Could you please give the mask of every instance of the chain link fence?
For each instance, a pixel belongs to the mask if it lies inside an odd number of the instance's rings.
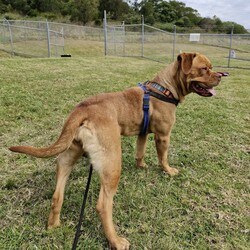
[[[103,29],[83,26],[51,22],[43,21],[12,20],[5,20],[0,21],[0,50],[4,51],[13,55],[17,55],[31,57],[56,57],[64,54],[65,39],[83,40],[96,41],[104,41]]]
[[[173,61],[180,52],[197,52],[205,54],[213,61],[214,66],[227,67],[236,67],[250,69],[250,34],[233,34],[233,29],[231,34],[219,34],[197,33],[177,33],[175,29],[172,33],[161,30],[150,26],[143,23],[135,25],[127,25],[111,26],[107,24],[104,18],[105,42],[105,55],[120,56],[126,56],[141,57],[165,63],[169,63]]]
[[[50,26],[49,22],[39,22],[20,20],[21,21],[13,20],[7,20],[5,19],[0,22],[0,50],[7,52],[14,56],[15,55],[30,57],[45,57],[58,56],[64,53],[64,38],[63,29],[57,30],[53,30]]]
[[[114,26],[108,25],[104,17],[104,29],[84,26],[42,21],[12,20],[5,20],[0,21],[0,50],[8,52],[12,55],[16,55],[34,57],[44,57],[59,56],[65,53],[65,43],[71,46],[79,46],[84,43],[85,49],[89,46],[93,45],[93,41],[100,43],[104,42],[105,55],[133,57],[141,57],[165,63],[169,63],[173,61],[180,52],[198,52],[206,54],[213,62],[214,66],[231,67],[250,68],[250,34],[233,34],[233,29],[231,34],[186,33],[179,33],[173,28],[174,32],[167,32],[142,23],[134,25],[123,25]],[[89,53],[92,53],[90,48]]]

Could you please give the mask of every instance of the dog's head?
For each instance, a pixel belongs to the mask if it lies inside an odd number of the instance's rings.
[[[217,86],[221,82],[222,73],[212,71],[212,65],[208,58],[202,54],[196,53],[183,53],[177,56],[177,60],[179,65],[179,69],[182,73],[185,80],[187,93],[194,92],[200,95],[205,97],[209,97],[215,95],[215,91],[213,87]]]

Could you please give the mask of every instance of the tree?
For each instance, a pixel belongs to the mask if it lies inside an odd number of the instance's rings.
[[[184,12],[184,16],[188,18],[189,19],[191,24],[193,25],[197,25],[202,18],[201,17],[197,10],[194,9],[189,7],[186,7]]]
[[[187,26],[188,25],[192,25],[196,24],[200,21],[200,17],[198,12],[194,9],[185,6],[185,3],[177,1],[173,1],[153,0],[144,0],[140,3],[139,8],[139,12],[145,16],[145,20],[147,20],[149,16],[152,20],[152,16],[157,22],[166,23],[174,23],[178,22],[179,24]]]
[[[223,23],[216,15],[214,17],[213,15],[214,24],[213,31],[216,32],[225,32],[224,30]]]
[[[72,22],[80,22],[84,24],[93,21],[100,24],[104,14],[105,9],[109,18],[116,21],[126,21],[126,23],[137,23],[141,21],[141,15],[143,15],[146,23],[163,27],[168,28],[175,24],[182,27],[194,27],[203,29],[207,32],[216,32],[231,33],[232,27],[234,25],[234,33],[247,33],[247,31],[242,25],[232,22],[222,22],[216,15],[212,18],[202,18],[197,10],[186,6],[185,3],[173,0],[91,0],[0,0],[0,13],[5,13],[9,11],[16,11],[23,15],[33,16],[37,16],[41,13],[45,13],[51,18],[53,14],[54,19],[59,14],[66,16],[69,15]]]
[[[60,12],[60,8],[62,5],[63,1],[61,0],[31,0],[27,2],[29,2],[33,9],[35,9],[40,12],[51,12],[58,13]]]
[[[12,2],[11,0],[11,5],[13,9],[18,11],[18,12],[22,14],[26,14],[26,12],[28,8],[27,4],[27,0],[13,0]]]
[[[153,25],[155,21],[155,16],[154,18],[155,11],[153,1],[142,1],[140,10],[140,14],[144,16],[144,18],[145,22],[151,25]]]
[[[129,1],[129,3],[132,7],[132,8],[137,14],[139,11],[139,7],[140,5],[138,0],[133,1],[135,2]]]
[[[0,13],[4,13],[8,11],[8,6],[7,3],[6,5],[4,1],[0,0]]]
[[[156,12],[155,16],[157,16],[157,20],[164,23],[171,23],[178,19],[177,10],[169,3],[165,1],[160,1],[155,7],[155,12]]]
[[[191,22],[189,18],[186,16],[183,17],[178,20],[177,20],[175,24],[178,26],[184,27],[188,27],[191,26]]]
[[[86,24],[88,22],[96,20],[98,15],[98,9],[99,1],[97,0],[75,0],[71,2],[72,6],[71,16],[70,20],[73,21],[81,22],[84,24]]]
[[[116,20],[122,20],[124,16],[125,15],[129,14],[132,10],[128,3],[123,1],[124,0],[99,0],[100,4],[99,5],[99,15],[102,20],[104,16],[104,10],[106,10],[106,12],[110,17],[111,19]]]
[[[215,24],[214,20],[208,17],[204,18],[202,18],[198,24],[200,28],[204,29],[207,33],[208,32],[212,30],[214,26],[214,22]]]
[[[223,24],[225,32],[228,34],[230,34],[232,31],[233,28],[233,33],[236,34],[241,34],[248,33],[246,29],[245,30],[244,26],[241,25],[234,22],[224,22]]]

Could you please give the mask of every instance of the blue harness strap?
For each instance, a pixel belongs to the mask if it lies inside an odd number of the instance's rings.
[[[144,114],[142,127],[140,133],[140,135],[146,135],[147,133],[148,128],[149,124],[149,119],[150,121],[149,114],[149,104],[150,96],[149,92],[145,86],[140,83],[138,84],[144,91],[143,104],[143,108]]]
[[[177,106],[179,102],[179,100],[175,99],[171,92],[167,89],[156,82],[153,82],[147,81],[143,83],[138,83],[138,86],[143,89],[144,93],[143,102],[143,108],[144,114],[143,123],[141,128],[140,135],[146,135],[148,131],[150,117],[149,119],[149,106],[150,96],[152,96],[164,102],[175,104]],[[163,94],[161,94],[157,93],[152,90],[148,90],[146,86],[149,85],[150,85],[157,90]]]

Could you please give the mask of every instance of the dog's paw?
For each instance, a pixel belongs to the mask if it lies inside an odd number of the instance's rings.
[[[60,223],[52,225],[48,225],[47,228],[48,230],[52,230],[56,228],[60,227]]]
[[[117,237],[111,244],[111,249],[118,250],[129,250],[129,246],[130,244],[126,239],[121,237]]]
[[[171,176],[179,175],[178,174],[179,172],[180,171],[175,168],[169,167],[165,169],[164,167],[164,169],[165,173],[166,172]]]
[[[60,220],[54,221],[52,221],[52,220],[48,222],[48,226],[47,227],[49,230],[52,229],[59,227],[60,227]]]
[[[140,159],[136,159],[136,166],[139,168],[143,168],[147,169],[148,167],[148,165],[143,161],[145,160]]]

